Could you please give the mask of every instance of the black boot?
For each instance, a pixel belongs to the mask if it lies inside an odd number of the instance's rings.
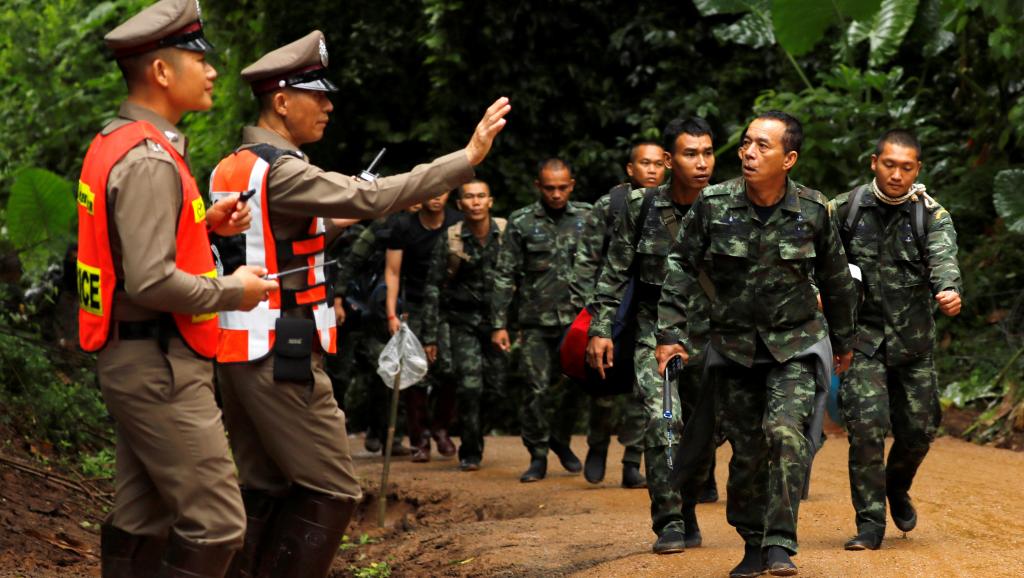
[[[276,517],[274,531],[259,569],[258,578],[322,578],[326,577],[356,505],[353,501],[339,499],[299,486],[294,485]]]
[[[547,461],[547,457],[532,457],[528,468],[521,476],[520,481],[524,483],[539,481],[546,477]]]
[[[686,548],[695,548],[701,546],[702,542],[702,538],[695,511],[695,504],[683,504],[682,513],[685,530],[684,534],[685,538],[685,544]]]
[[[883,538],[883,533],[876,531],[864,531],[858,533],[855,537],[850,540],[844,545],[844,549],[849,551],[876,550],[880,548]]]
[[[766,566],[762,554],[761,548],[758,546],[746,544],[744,548],[744,556],[740,563],[730,571],[729,578],[756,578],[765,572]]]
[[[245,489],[241,490],[247,518],[245,535],[243,547],[236,555],[226,574],[226,578],[251,578],[257,575],[260,554],[264,551],[267,539],[273,527],[275,515],[281,500],[264,491]]]
[[[593,484],[599,483],[604,479],[605,475],[607,455],[607,447],[601,448],[590,447],[585,460],[584,471],[584,478],[589,482]]]
[[[560,462],[564,469],[574,474],[582,472],[582,465],[579,459],[573,452],[570,447],[555,439],[551,438],[549,442],[549,447],[558,457]]]
[[[888,495],[890,514],[896,527],[903,532],[908,532],[912,530],[916,527],[917,519],[917,514],[909,495],[905,492],[901,492]]]
[[[773,576],[792,576],[797,575],[798,571],[796,565],[792,562],[789,552],[784,548],[780,546],[770,546],[763,551],[765,564],[768,573]]]
[[[223,545],[202,545],[189,541],[172,531],[164,555],[163,561],[156,578],[223,578],[236,552],[236,548]]]
[[[101,526],[101,570],[103,578],[148,578],[156,574],[159,568],[167,540],[161,537],[133,535],[107,523]]]
[[[670,554],[683,552],[685,549],[685,538],[683,533],[673,529],[668,529],[661,532],[651,550],[656,554]]]
[[[622,479],[621,485],[625,488],[632,489],[647,488],[647,483],[645,478],[640,472],[640,464],[632,462],[623,462]]]

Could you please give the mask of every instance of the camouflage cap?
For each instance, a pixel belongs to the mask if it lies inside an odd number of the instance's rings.
[[[253,92],[258,95],[287,87],[314,91],[335,92],[339,89],[325,77],[328,64],[328,55],[323,32],[315,30],[302,38],[268,53],[242,70],[241,75],[243,79],[251,84]]]
[[[113,53],[115,59],[130,57],[161,48],[172,47],[198,52],[206,52],[213,49],[213,45],[206,40],[203,33],[199,0],[161,0],[144,9],[108,33],[104,38],[105,44]]]

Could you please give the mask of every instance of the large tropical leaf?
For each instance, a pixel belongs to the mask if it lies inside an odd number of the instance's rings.
[[[845,24],[847,20],[867,19],[877,12],[881,4],[881,0],[841,0],[814,2],[803,0],[773,0],[771,7],[771,15],[775,36],[781,46],[795,56],[803,55],[811,51],[816,44],[822,40],[830,27],[837,24]]]
[[[870,20],[864,19],[853,22],[848,29],[848,37],[850,44],[855,44],[865,40],[869,40],[870,46],[869,67],[878,68],[885,64],[894,57],[916,17],[919,0],[883,0],[880,9]]]
[[[994,182],[994,204],[997,212],[1006,222],[1008,229],[1014,232],[1024,234],[1024,169],[1007,169],[996,174]]]
[[[37,168],[26,168],[16,173],[7,208],[7,226],[12,243],[21,250],[46,241],[60,239],[69,235],[72,221],[75,216],[76,210],[72,183],[48,170]]]

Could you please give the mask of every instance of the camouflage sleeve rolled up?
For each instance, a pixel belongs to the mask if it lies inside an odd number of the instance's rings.
[[[611,338],[613,321],[630,278],[630,269],[635,256],[634,240],[643,194],[643,188],[633,192],[627,200],[626,210],[622,212],[622,216],[616,220],[602,268],[590,301],[594,308],[594,314],[589,331],[589,336]],[[640,196],[640,202],[634,202],[634,194]]]
[[[437,344],[440,301],[441,293],[447,274],[447,246],[446,235],[436,242],[432,252],[425,282],[423,306],[423,323],[420,335],[423,345]]]
[[[494,330],[508,328],[508,311],[515,293],[521,274],[523,263],[522,234],[519,230],[514,220],[511,219],[504,234],[493,276],[493,283],[490,295],[490,303],[491,325]]]
[[[952,290],[962,294],[962,280],[957,257],[957,236],[953,221],[948,211],[940,206],[931,215],[928,228],[927,243],[928,267],[930,271],[930,284],[934,295],[945,290]]]
[[[668,256],[666,277],[661,292],[658,308],[657,343],[661,345],[681,343],[689,351],[693,350],[687,326],[687,308],[692,292],[699,284],[697,280],[708,244],[707,226],[703,204],[703,193],[697,199],[682,222],[675,242]]]
[[[838,355],[851,351],[853,338],[855,333],[855,318],[858,295],[855,283],[849,269],[847,257],[837,228],[836,219],[831,217],[829,210],[819,224],[820,232],[816,237],[815,258],[815,275],[816,285],[822,300],[823,312],[828,323],[829,332],[834,353]]]
[[[364,267],[374,251],[378,226],[376,222],[366,226],[353,243],[347,255],[339,262],[334,295],[345,298],[348,287],[348,282]]]
[[[609,206],[607,202],[599,200],[594,206],[587,218],[576,250],[575,261],[570,282],[570,291],[573,307],[580,308],[587,304],[596,287],[597,277],[602,268],[604,243]]]

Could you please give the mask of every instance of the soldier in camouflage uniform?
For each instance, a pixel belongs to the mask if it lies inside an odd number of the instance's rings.
[[[641,142],[632,146],[626,170],[631,182],[617,185],[597,200],[585,223],[577,251],[570,289],[574,306],[579,310],[590,301],[603,266],[616,221],[624,210],[629,193],[633,188],[655,187],[664,181],[666,163],[664,150],[658,143]],[[623,467],[621,485],[629,489],[646,487],[646,481],[639,471],[644,446],[642,436],[648,421],[642,405],[633,394],[612,396],[594,396],[590,397],[588,437],[588,451],[584,464],[584,478],[595,485],[604,479],[608,447],[615,424],[616,410],[620,413],[618,439],[625,447],[622,463]],[[633,384],[622,384],[631,389]]]
[[[810,459],[809,443],[803,429],[810,419],[816,386],[817,361],[802,354],[830,336],[838,373],[845,371],[851,359],[856,288],[824,195],[788,179],[788,171],[795,165],[803,138],[800,122],[785,113],[767,111],[751,122],[743,135],[739,151],[744,177],[706,188],[694,203],[669,257],[668,270],[659,305],[659,345],[656,353],[661,369],[674,354],[686,357],[687,315],[688,289],[702,269],[716,288],[710,309],[710,348],[725,358],[727,366],[715,372],[718,392],[722,399],[721,426],[734,451],[729,470],[727,518],[746,543],[743,560],[729,573],[732,578],[755,577],[766,571],[773,575],[795,575],[798,571],[789,556],[796,553],[798,508]],[[815,286],[821,289],[823,310],[819,313]]]
[[[541,162],[535,184],[541,194],[541,200],[512,213],[500,249],[491,298],[492,341],[501,351],[510,351],[511,345],[508,329],[508,312],[515,296],[517,303],[521,356],[529,387],[520,411],[521,436],[531,456],[530,466],[521,477],[521,482],[533,482],[546,477],[548,449],[554,451],[567,471],[579,473],[583,466],[568,446],[577,414],[583,399],[578,387],[560,378],[558,347],[564,331],[576,314],[568,295],[576,248],[591,204],[569,201],[574,185],[569,166],[559,158]],[[557,393],[563,393],[556,417],[557,431],[553,431],[546,414],[552,397]],[[559,381],[564,391],[557,392]]]
[[[490,217],[490,209],[493,203],[489,187],[484,181],[474,180],[460,187],[458,205],[465,217],[464,221],[448,228],[433,249],[424,294],[424,326],[422,337],[428,360],[436,358],[438,351],[438,326],[443,319],[449,327],[453,370],[457,383],[457,409],[460,426],[459,467],[461,471],[477,471],[482,460],[484,442],[481,421],[481,401],[485,385],[492,391],[501,391],[504,374],[504,353],[491,348],[489,317],[487,309],[489,293],[505,220]]]
[[[369,296],[375,285],[382,281],[385,246],[397,214],[371,221],[361,232],[339,263],[335,292],[335,305],[345,308],[348,325],[358,324],[358,328],[346,330],[351,337],[353,361],[351,369],[342,376],[350,381],[345,389],[344,408],[349,419],[355,422],[361,418],[364,422],[355,424],[366,428],[365,447],[370,452],[379,452],[386,432],[389,401],[388,391],[376,373],[379,356],[384,347],[387,330],[382,312],[374,316],[370,309]],[[404,432],[404,420],[398,419],[395,440],[392,447],[392,455],[407,456],[412,452],[400,442]],[[416,205],[406,210],[412,212],[420,206]]]
[[[852,368],[841,378],[840,406],[849,436],[849,474],[858,534],[844,545],[847,550],[878,549],[884,536],[886,494],[895,526],[905,532],[915,528],[917,515],[907,493],[936,433],[941,416],[933,356],[935,333],[932,315],[936,304],[943,315],[954,316],[960,312],[962,283],[957,260],[956,232],[950,214],[914,182],[920,170],[920,146],[915,136],[903,130],[889,131],[879,140],[871,164],[875,179],[832,200],[832,214],[841,233],[849,260],[861,270],[865,300],[860,307]],[[884,458],[885,436],[891,428],[894,439],[887,465]],[[853,213],[852,203],[858,203],[857,213]]]
[[[636,390],[644,415],[644,456],[651,507],[652,529],[658,537],[652,549],[657,554],[670,554],[701,545],[701,537],[695,514],[697,491],[688,486],[685,501],[683,491],[670,483],[667,428],[671,427],[673,439],[680,440],[683,423],[692,411],[699,390],[700,368],[691,366],[680,373],[676,390],[672,390],[673,406],[682,410],[674,413],[672,425],[666,424],[663,418],[663,381],[654,356],[658,298],[665,278],[667,256],[685,215],[713,173],[715,161],[711,127],[703,119],[693,117],[670,121],[663,132],[667,163],[672,170],[671,183],[656,187],[631,191],[625,214],[618,220],[593,300],[596,311],[589,331],[588,362],[602,372],[613,363],[612,323],[631,276],[636,275],[637,341],[634,357],[636,372]],[[692,303],[687,308],[688,317],[694,324],[707,313],[706,295],[698,288],[690,292]],[[700,466],[702,474],[694,477],[696,488],[708,475],[714,451],[711,447]]]

